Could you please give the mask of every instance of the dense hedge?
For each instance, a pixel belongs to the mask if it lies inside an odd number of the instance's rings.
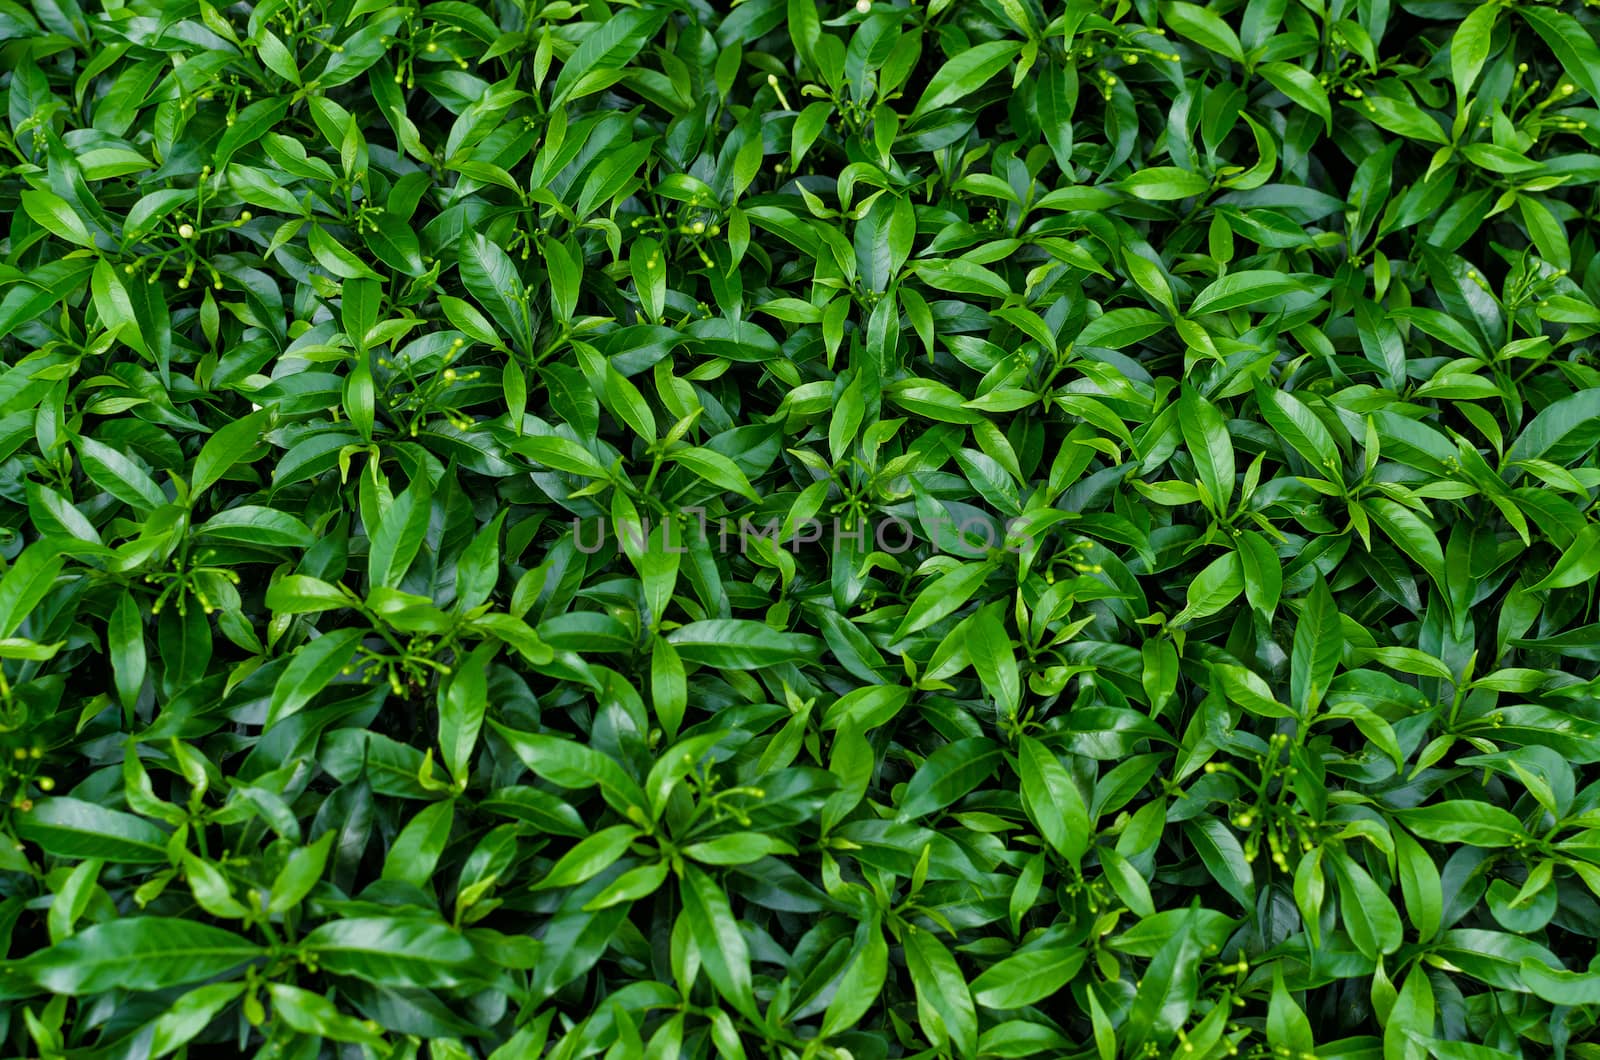
[[[1600,22],[1586,4],[1433,0],[1120,0],[1102,5],[1015,0],[550,0],[263,0],[0,1],[0,526],[0,1037],[6,1057],[681,1057],[1600,1057],[1600,615],[1597,194],[1600,183]]]

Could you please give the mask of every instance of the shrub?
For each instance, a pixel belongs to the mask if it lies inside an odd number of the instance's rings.
[[[1095,6],[1021,0],[381,2],[0,0],[0,209],[0,555],[0,1034],[8,1056],[738,1057],[1599,1057],[1600,699],[1596,694],[1600,373],[1596,369],[1600,59],[1589,5],[1431,0],[1142,0]]]

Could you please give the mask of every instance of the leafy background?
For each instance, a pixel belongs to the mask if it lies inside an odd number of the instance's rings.
[[[7,1056],[856,1057],[1599,1057],[1600,763],[1597,324],[1600,51],[1587,5],[1435,0],[1173,0],[1061,5],[1018,0],[484,2],[113,0],[1,0],[0,251],[0,769],[0,1034]],[[775,533],[700,537],[700,516]]]

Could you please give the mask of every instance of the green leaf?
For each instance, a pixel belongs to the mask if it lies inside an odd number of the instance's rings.
[[[1231,60],[1242,63],[1244,59],[1243,50],[1237,35],[1218,15],[1196,4],[1169,0],[1160,5],[1161,18],[1175,33]]]
[[[310,845],[297,848],[291,852],[272,883],[267,908],[268,912],[281,913],[293,908],[308,895],[323,875],[336,834],[331,829]],[[448,809],[449,803],[438,804]]]
[[[0,582],[0,636],[8,637],[15,633],[53,587],[65,564],[65,557],[59,543],[47,539],[33,542],[13,559]]]
[[[1400,947],[1403,937],[1402,925],[1398,914],[1388,896],[1381,890],[1368,872],[1345,853],[1329,859],[1339,881],[1341,921],[1355,946],[1365,956],[1374,960],[1381,954],[1391,953]]]
[[[1595,425],[1600,418],[1600,388],[1590,388],[1551,403],[1529,422],[1506,451],[1505,461],[1508,466],[1521,461],[1543,458],[1567,445],[1587,447],[1593,445]]]
[[[601,398],[608,409],[642,439],[653,444],[657,439],[657,429],[654,414],[637,387],[611,365],[607,365],[604,374],[604,388]]]
[[[936,261],[920,261],[914,264],[916,275],[925,283],[938,290],[958,294],[983,295],[1005,298],[1012,292],[1010,286],[1003,277],[982,265],[959,259]]]
[[[1464,101],[1475,83],[1490,52],[1492,35],[1501,7],[1495,4],[1484,4],[1476,8],[1461,21],[1451,38],[1450,49],[1451,76],[1458,98]]]
[[[904,798],[899,807],[899,819],[908,820],[940,810],[957,800],[987,779],[999,765],[1002,757],[1000,748],[990,740],[979,737],[954,741],[940,748],[927,758],[906,786]]]
[[[974,667],[985,687],[994,698],[997,712],[1001,717],[1016,717],[1021,701],[1020,673],[1013,644],[1002,623],[1000,610],[995,607],[988,607],[977,613],[968,626],[966,646]]]
[[[909,924],[903,937],[905,956],[916,996],[918,1021],[931,1040],[938,1045],[947,1044],[958,1057],[975,1056],[977,1049],[977,1021],[972,998],[966,981],[950,951],[932,933]]]
[[[1418,807],[1396,811],[1394,816],[1405,827],[1420,838],[1441,842],[1462,843],[1475,846],[1494,847],[1513,844],[1528,835],[1513,814],[1488,803],[1465,799],[1454,799]]]
[[[1518,7],[1517,14],[1525,20],[1552,51],[1566,74],[1593,99],[1600,99],[1600,47],[1578,21],[1570,15],[1559,11],[1537,7]]]
[[[131,710],[138,699],[147,671],[148,654],[143,631],[143,619],[138,606],[131,594],[125,592],[119,596],[108,623],[107,636],[107,648],[110,655],[118,697],[125,710]]]
[[[603,83],[598,79],[608,71],[620,70],[646,45],[666,19],[667,11],[626,8],[615,13],[587,33],[577,49],[563,65],[551,91],[555,105],[597,90]]]
[[[1015,41],[999,40],[980,43],[962,49],[940,67],[927,82],[909,120],[914,121],[923,116],[950,105],[977,91],[1016,58],[1020,46]]]
[[[155,1057],[165,1056],[193,1040],[208,1028],[220,1013],[244,992],[246,984],[225,982],[194,988],[179,998],[163,1013],[147,1025],[150,1029],[150,1056]]]
[[[1228,513],[1235,482],[1234,452],[1226,422],[1214,406],[1191,388],[1185,388],[1178,405],[1179,419],[1186,446],[1194,461],[1199,479],[1210,497],[1212,510],[1222,517]]]
[[[585,903],[584,911],[604,909],[626,902],[632,902],[647,897],[656,892],[669,874],[670,866],[664,861],[635,867],[621,874],[594,898]]]
[[[1219,677],[1224,694],[1229,701],[1253,713],[1263,717],[1294,718],[1302,716],[1277,700],[1270,687],[1265,680],[1245,668],[1228,664],[1214,664],[1211,669]]]
[[[741,469],[730,458],[704,447],[689,446],[673,450],[670,455],[672,460],[688,469],[700,478],[722,489],[756,501],[761,500]]]
[[[1174,625],[1215,614],[1230,604],[1243,592],[1244,584],[1238,553],[1228,552],[1215,559],[1196,575],[1188,588],[1186,605],[1170,622]]]
[[[1600,974],[1593,972],[1574,972],[1552,968],[1537,959],[1523,958],[1519,967],[1522,980],[1533,994],[1553,1004],[1571,1006],[1592,1006],[1600,1003]]]
[[[346,628],[325,634],[298,649],[274,686],[265,724],[270,727],[298,712],[335,679],[353,660],[364,633],[362,629]]]
[[[1180,912],[1175,928],[1162,941],[1138,983],[1122,1036],[1130,1050],[1141,1048],[1148,1040],[1167,1041],[1184,1024],[1194,1004],[1198,989],[1200,945],[1195,936],[1196,909]]]
[[[496,645],[482,643],[456,666],[440,695],[439,714],[439,739],[443,761],[451,776],[460,781],[465,781],[488,706],[487,666],[495,651]]]
[[[293,1030],[317,1039],[324,1038],[382,1048],[385,1039],[365,1022],[339,1012],[336,1004],[321,994],[282,983],[269,983],[268,990],[275,1016]]]
[[[1224,821],[1213,817],[1203,817],[1189,823],[1186,832],[1213,879],[1245,909],[1254,908],[1256,887],[1253,873],[1240,841]]]
[[[1418,843],[1403,831],[1396,830],[1393,835],[1406,915],[1416,929],[1421,940],[1428,941],[1436,935],[1441,924],[1444,898],[1439,870],[1431,858]]]
[[[686,855],[704,864],[719,865],[735,865],[748,864],[774,854],[793,854],[793,849],[788,843],[770,836],[752,832],[744,832],[722,836],[709,840],[692,844],[683,849]]]
[[[172,918],[136,916],[94,925],[47,949],[38,952],[13,967],[13,973],[41,990],[73,996],[94,995],[111,989],[154,991],[199,982],[242,969],[247,963],[266,955],[265,950],[235,933],[194,921]]]
[[[1449,580],[1445,571],[1443,550],[1433,529],[1411,510],[1385,498],[1379,498],[1371,501],[1368,508],[1374,524],[1396,545],[1419,565],[1442,590]]]
[[[1282,564],[1276,552],[1263,535],[1251,529],[1239,532],[1237,543],[1245,595],[1252,608],[1270,615],[1275,611],[1283,592],[1283,577]]]
[[[1365,116],[1381,127],[1402,137],[1439,145],[1447,145],[1449,140],[1435,119],[1408,99],[1375,94],[1365,95],[1361,102]]]
[[[1306,293],[1319,294],[1327,288],[1326,283],[1303,276],[1267,270],[1248,270],[1239,272],[1232,272],[1207,285],[1193,300],[1186,315],[1192,318],[1207,314],[1226,313],[1235,309],[1253,307],[1288,295]]]
[[[908,609],[896,635],[897,640],[926,628],[957,611],[976,593],[991,572],[987,564],[967,563],[946,572],[921,591]]]
[[[566,247],[557,240],[546,240],[543,248],[551,289],[552,308],[557,318],[564,322],[571,320],[576,310],[582,269],[581,261]]]
[[[329,920],[308,933],[299,944],[301,951],[312,954],[320,967],[333,974],[349,976],[379,985],[403,988],[450,988],[474,977],[475,950],[466,937],[441,921],[411,916],[364,916]]]
[[[271,548],[305,548],[313,541],[312,531],[302,521],[289,513],[259,505],[242,505],[218,513],[196,527],[196,534],[213,539]]]
[[[1286,989],[1281,966],[1273,965],[1273,987],[1268,1009],[1267,1024],[1268,1043],[1275,1049],[1291,1051],[1298,1054],[1310,1053],[1316,1048],[1310,1024],[1303,1010]]]
[[[189,476],[189,489],[192,497],[197,497],[222,479],[227,472],[257,449],[262,440],[262,432],[268,421],[268,412],[264,409],[228,423],[211,435],[196,458]]]
[[[1436,1020],[1436,1013],[1433,990],[1426,971],[1423,967],[1413,964],[1389,1014],[1384,1035],[1384,1052],[1387,1057],[1398,1057],[1408,1060],[1412,1057],[1422,1058],[1428,1055],[1428,1050],[1420,1044],[1430,1036]]]
[[[1082,948],[1054,947],[1020,952],[993,965],[971,983],[972,996],[978,1004],[991,1009],[1017,1009],[1034,1003],[1055,994],[1070,982],[1084,963],[1087,954]]]
[[[856,689],[839,698],[828,708],[823,721],[824,729],[840,728],[848,718],[863,730],[885,725],[895,717],[911,699],[911,689],[897,685],[874,685]]]
[[[374,587],[397,587],[414,561],[423,543],[432,514],[433,486],[424,473],[415,477],[404,491],[393,499],[372,531],[368,562],[368,577]]]
[[[1291,704],[1301,718],[1309,719],[1317,710],[1328,690],[1341,657],[1344,641],[1339,612],[1325,582],[1319,575],[1314,579],[1296,624],[1292,651],[1291,674]]]
[[[40,800],[28,811],[17,816],[14,825],[18,838],[37,844],[45,853],[58,857],[76,858],[93,857],[116,863],[141,864],[165,864],[168,860],[166,849],[167,834],[141,817],[71,797],[53,797]]]
[[[1170,325],[1166,318],[1151,310],[1140,308],[1122,308],[1109,311],[1096,318],[1080,331],[1074,343],[1083,346],[1095,346],[1114,350],[1126,348],[1167,329]]]
[[[67,202],[52,192],[44,190],[28,190],[21,192],[19,196],[24,210],[30,218],[51,233],[72,243],[88,247],[94,247],[94,239],[84,222]]]
[[[168,503],[166,495],[149,475],[136,463],[123,454],[90,438],[79,438],[78,445],[85,472],[97,486],[141,513],[149,512]]]
[[[849,965],[845,968],[837,989],[824,1014],[821,1032],[824,1038],[856,1024],[876,1001],[887,979],[888,963],[888,948],[880,928],[876,922],[865,922],[858,928],[857,941]]]
[[[814,658],[823,646],[817,638],[800,634],[781,633],[761,623],[746,620],[712,619],[689,623],[669,633],[666,639],[684,661],[724,669],[752,669]]]
[[[1587,524],[1575,537],[1572,543],[1562,554],[1548,575],[1528,587],[1529,592],[1553,588],[1567,588],[1589,582],[1600,570],[1600,524]]]
[[[1088,849],[1091,837],[1091,825],[1086,805],[1079,790],[1064,766],[1046,746],[1032,737],[1022,737],[1019,746],[1018,759],[1024,809],[1053,849],[1075,867]]]
[[[336,277],[343,279],[382,279],[380,275],[364,263],[359,256],[331,236],[320,226],[312,224],[308,238],[308,246],[317,263]]]
[[[509,255],[497,244],[478,233],[471,233],[461,241],[458,263],[462,283],[488,314],[495,327],[510,338],[512,346],[526,354],[531,345],[531,332],[525,307],[525,288]]]
[[[352,607],[352,600],[337,587],[319,579],[303,575],[289,575],[275,580],[268,589],[266,595],[266,604],[272,611],[282,614],[303,614]]]
[[[599,785],[613,805],[645,807],[645,799],[637,784],[610,757],[572,740],[544,734],[529,734],[510,729],[490,718],[490,725],[507,743],[528,768],[558,786],[580,790]]]
[[[1301,67],[1287,62],[1269,62],[1258,67],[1256,72],[1296,104],[1322,119],[1326,133],[1331,134],[1333,126],[1332,111],[1326,88],[1314,75]]]
[[[617,825],[599,831],[587,837],[566,853],[537,885],[541,888],[570,887],[583,883],[607,869],[625,854],[629,845],[641,834],[638,828],[628,825]]]
[[[527,436],[514,440],[509,447],[515,452],[526,457],[545,468],[594,479],[603,480],[610,478],[607,469],[588,450],[574,441],[556,436]]]
[[[727,897],[710,876],[691,866],[685,866],[680,883],[682,913],[703,965],[717,991],[741,1013],[752,1019],[757,1019],[752,987],[749,952],[738,925],[733,918]]]
[[[1206,194],[1211,189],[1211,182],[1200,174],[1176,166],[1158,166],[1140,170],[1119,182],[1117,188],[1137,198],[1152,201],[1176,201]]]

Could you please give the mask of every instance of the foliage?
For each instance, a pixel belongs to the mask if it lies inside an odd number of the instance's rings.
[[[1593,231],[1600,171],[1600,19],[1578,4],[1436,0],[1142,0],[1100,5],[1032,0],[408,1],[0,0],[0,211],[0,553],[0,1037],[9,1056],[856,1057],[1600,1057],[1600,617],[1597,613],[1600,269]]]

